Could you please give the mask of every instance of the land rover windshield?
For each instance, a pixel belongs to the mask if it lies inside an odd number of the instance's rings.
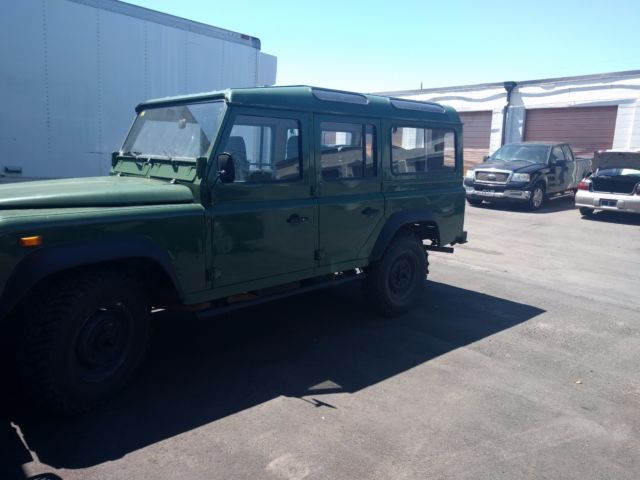
[[[193,160],[206,154],[219,129],[225,105],[223,101],[208,102],[154,107],[140,111],[122,148],[122,154],[138,157],[159,157],[163,158]]]
[[[491,156],[489,161],[510,162],[515,162],[526,161],[535,164],[545,164],[547,160],[549,151],[549,146],[545,145],[533,145],[513,144],[511,145],[505,145],[500,148]]]

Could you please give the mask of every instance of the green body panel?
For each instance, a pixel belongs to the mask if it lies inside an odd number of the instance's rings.
[[[174,104],[224,99],[227,104],[217,137],[211,139],[205,170],[197,171],[196,162],[149,159],[123,154],[115,155],[111,177],[18,183],[0,186],[0,293],[5,291],[12,274],[25,258],[55,246],[86,244],[126,238],[144,238],[168,259],[184,304],[193,304],[236,294],[368,265],[370,256],[386,224],[395,213],[409,210],[428,212],[439,233],[436,243],[443,246],[461,239],[465,204],[462,183],[462,128],[456,112],[448,107],[432,112],[395,108],[387,97],[363,96],[367,104],[319,100],[310,87],[274,87],[243,89],[150,101],[138,106],[137,111]],[[300,180],[257,183],[223,183],[219,180],[217,158],[230,131],[235,114],[295,119],[300,123],[302,174]],[[321,179],[318,124],[322,120],[362,122],[376,127],[377,174],[374,178]],[[457,136],[455,172],[395,176],[391,172],[391,126],[400,124],[452,129]],[[43,245],[27,248],[19,245],[19,238],[40,235]]]
[[[172,203],[193,203],[193,196],[190,189],[185,186],[144,178],[110,176],[112,177],[101,177],[24,182],[2,185],[0,191],[0,209],[66,208],[71,207],[107,206],[119,206]]]
[[[118,207],[51,209],[1,211],[0,216],[0,282],[3,286],[17,264],[26,256],[53,246],[69,244],[78,244],[132,237],[141,237],[149,240],[161,250],[167,253],[173,264],[174,270],[183,290],[188,296],[197,294],[206,288],[205,277],[206,262],[205,249],[204,210],[201,205],[191,203],[182,205],[170,205]],[[18,246],[19,237],[41,235],[44,243],[39,247],[25,248]],[[6,233],[10,226],[11,233]]]

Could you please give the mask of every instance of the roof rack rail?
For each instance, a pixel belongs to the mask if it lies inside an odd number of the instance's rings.
[[[363,105],[367,105],[369,102],[368,98],[364,95],[356,93],[312,87],[311,90],[313,95],[319,100],[336,102],[349,103]]]
[[[439,113],[443,114],[446,113],[445,109],[440,105],[436,103],[426,102],[412,100],[392,98],[391,97],[390,102],[395,108],[405,110],[411,110],[428,112],[435,113]]]

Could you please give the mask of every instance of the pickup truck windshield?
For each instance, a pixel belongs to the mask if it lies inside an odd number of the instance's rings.
[[[155,107],[140,111],[124,143],[122,153],[137,156],[162,157],[192,159],[205,155],[219,129],[224,109],[224,101],[211,102]]]
[[[498,161],[507,163],[512,162],[526,161],[538,164],[546,164],[548,157],[549,147],[545,145],[504,145],[495,152],[490,158],[491,161]]]

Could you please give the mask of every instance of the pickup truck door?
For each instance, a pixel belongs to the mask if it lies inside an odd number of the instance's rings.
[[[567,165],[567,160],[564,152],[560,145],[552,148],[549,160],[549,172],[547,176],[548,184],[548,193],[557,193],[566,190],[569,182],[569,176],[566,171]]]
[[[348,269],[347,263],[358,259],[362,248],[377,225],[384,217],[384,198],[382,194],[378,139],[380,130],[379,120],[355,117],[317,115],[314,120],[314,150],[317,173],[317,184],[319,240],[318,265],[336,268],[342,263]]]
[[[565,154],[565,157],[567,161],[565,170],[566,180],[565,189],[568,190],[577,188],[578,182],[582,179],[582,175],[580,174],[578,166],[578,162],[575,158],[571,149],[568,145],[563,145],[562,148]]]
[[[212,225],[212,258],[214,287],[234,285],[287,274],[299,275],[306,271],[313,272],[317,230],[317,200],[311,196],[312,174],[309,170],[309,152],[308,143],[310,123],[308,114],[235,107],[225,128],[214,158],[214,165],[217,165],[217,154],[226,153],[232,156],[235,169],[235,181],[228,183],[217,182],[213,188],[212,203],[207,210]]]

